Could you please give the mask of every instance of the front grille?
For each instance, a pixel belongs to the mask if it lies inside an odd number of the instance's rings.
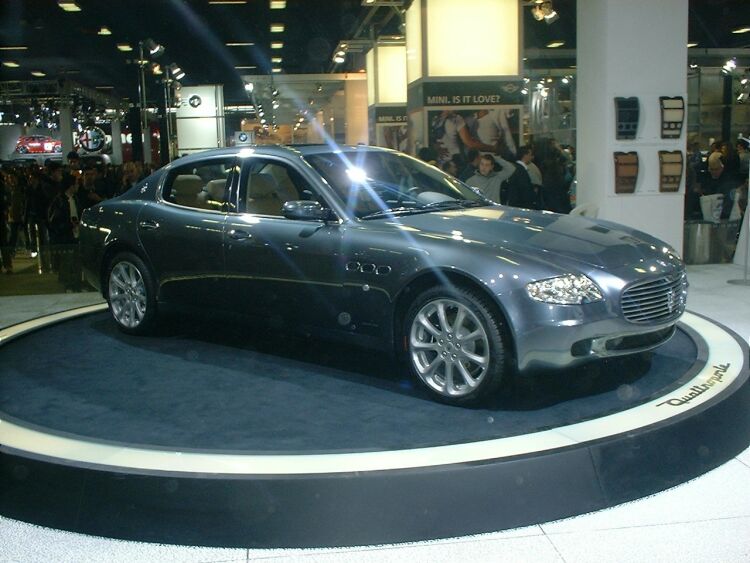
[[[677,318],[684,312],[687,293],[687,275],[683,272],[679,272],[673,275],[637,283],[626,289],[622,296],[622,308],[623,314],[627,320],[636,323],[668,322]]]

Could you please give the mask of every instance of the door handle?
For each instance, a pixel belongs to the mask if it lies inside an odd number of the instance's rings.
[[[244,230],[237,230],[233,229],[229,231],[229,235],[232,239],[237,240],[242,240],[249,239],[253,236],[250,233]]]
[[[160,225],[157,221],[153,220],[144,220],[139,222],[139,227],[140,227],[145,230],[151,230],[158,229]]]

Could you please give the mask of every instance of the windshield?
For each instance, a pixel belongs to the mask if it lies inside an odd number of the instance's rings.
[[[437,169],[409,156],[397,153],[374,151],[350,151],[309,155],[305,158],[326,180],[336,192],[352,214],[361,219],[372,219],[402,214],[422,213],[434,210],[491,205],[485,198],[461,182]]]

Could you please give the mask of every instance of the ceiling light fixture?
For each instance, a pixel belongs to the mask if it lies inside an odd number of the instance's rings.
[[[283,58],[281,57],[273,57],[272,56],[271,61],[273,64],[281,64],[283,60]]]
[[[11,68],[17,68],[21,65],[18,62],[14,61],[4,61],[3,60],[2,65]]]
[[[75,1],[69,0],[58,0],[58,6],[62,9],[67,12],[80,12],[81,10],[80,6],[77,5]]]
[[[282,69],[280,68],[272,68],[272,73],[281,73],[282,71]]]
[[[209,0],[209,5],[242,5],[247,3],[247,0]]]
[[[160,57],[164,53],[165,49],[161,44],[156,43],[153,39],[148,38],[143,42],[143,46],[148,50],[149,55],[155,58]]]
[[[733,34],[742,34],[750,32],[750,27],[740,27],[742,28],[738,28],[732,31]]]
[[[230,42],[226,43],[226,46],[231,47],[239,47],[252,46],[255,44],[252,42]]]
[[[31,71],[31,75],[37,77],[43,77],[47,74],[41,71]]]
[[[168,66],[170,72],[175,79],[180,80],[186,76],[186,73],[175,63],[173,63]]]
[[[564,45],[566,43],[563,41],[555,41],[548,44],[547,43],[547,48],[558,48]]]
[[[28,50],[28,46],[2,46],[1,48],[0,46],[0,50],[4,51],[21,50]]]
[[[133,50],[132,46],[126,43],[118,43],[116,46],[119,51],[125,52],[129,52]]]
[[[270,0],[270,9],[285,9],[286,7],[286,0]]]
[[[250,82],[246,82],[248,83],[245,83],[244,88],[246,92],[251,93],[254,91],[254,83]]]
[[[247,70],[254,69],[258,68],[254,65],[245,65],[241,66],[235,66],[234,68],[238,70]]]
[[[690,48],[698,46],[698,43],[696,42],[689,42],[691,43],[687,43],[687,48]]]
[[[103,36],[107,36],[112,34],[108,27],[104,26],[101,26],[99,32],[98,30],[97,35]]]
[[[281,23],[275,23],[270,25],[270,32],[273,33],[280,33],[284,32],[285,28],[285,25]]]
[[[271,43],[271,49],[273,49],[278,50],[283,48],[284,44],[285,43],[281,42],[276,41]]]

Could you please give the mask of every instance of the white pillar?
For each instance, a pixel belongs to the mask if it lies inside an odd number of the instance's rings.
[[[345,126],[345,140],[346,144],[354,145],[368,142],[368,115],[367,92],[367,82],[364,80],[345,80],[345,92],[346,110],[345,117],[346,121]]]
[[[577,205],[590,204],[599,208],[599,217],[628,225],[652,234],[681,250],[683,237],[684,173],[679,193],[659,193],[659,150],[685,152],[686,123],[678,139],[661,139],[660,96],[683,96],[687,107],[687,69],[688,0],[578,0],[577,7]],[[639,169],[635,194],[615,194],[613,152],[638,152]],[[617,140],[614,97],[639,97],[640,114],[636,138],[632,140]]]
[[[59,116],[60,132],[62,147],[62,156],[64,165],[68,163],[67,154],[73,150],[72,121],[72,106],[70,102],[63,101],[60,105],[60,114]]]
[[[112,151],[112,155],[111,159],[112,163],[117,165],[122,164],[123,160],[122,153],[122,148],[121,125],[120,121],[113,119],[111,123]]]

